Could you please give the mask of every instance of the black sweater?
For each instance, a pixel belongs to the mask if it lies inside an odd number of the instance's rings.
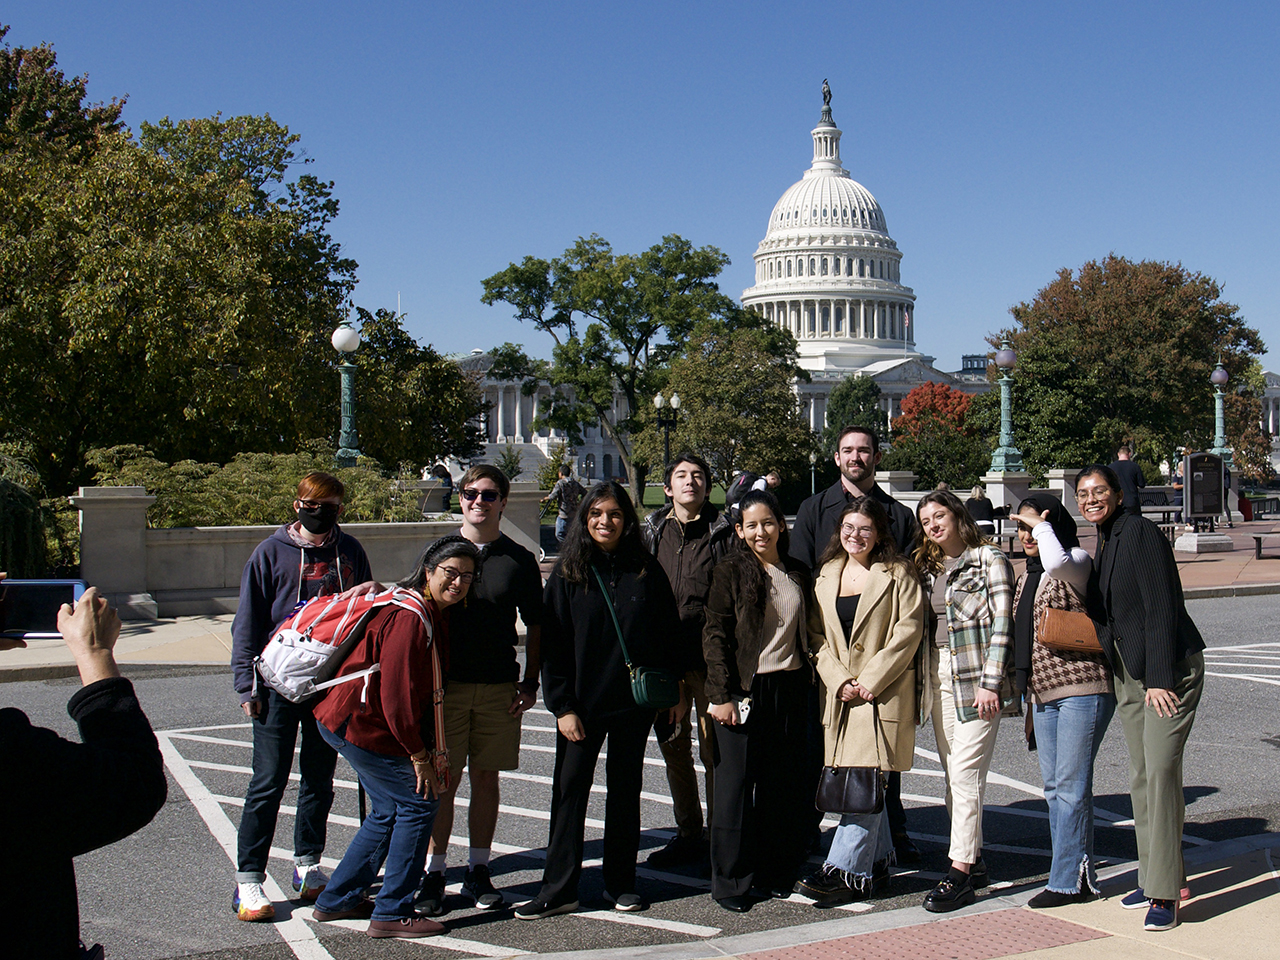
[[[24,712],[11,708],[0,710],[0,767],[7,781],[0,795],[0,902],[4,907],[3,953],[28,960],[77,957],[79,925],[73,858],[126,837],[149,822],[165,802],[167,787],[160,747],[127,679],[111,677],[82,688],[68,702],[68,712],[79,726],[82,743],[72,742],[47,729],[33,727]]]
[[[1118,653],[1129,676],[1142,681],[1145,688],[1173,689],[1175,685],[1174,665],[1205,646],[1200,633],[1186,611],[1181,583],[1170,545],[1157,526],[1146,518],[1126,514],[1118,510],[1099,530],[1099,546],[1093,563],[1097,577],[1091,584],[1090,613],[1098,622],[1100,642],[1114,667]]]
[[[545,590],[541,645],[543,695],[546,706],[557,718],[572,710],[585,722],[611,716],[636,708],[630,689],[630,680],[613,621],[594,575],[584,584],[565,580],[558,565],[548,578]],[[679,621],[674,596],[662,567],[651,557],[619,557],[600,554],[595,562],[609,590],[621,629],[634,665],[675,670],[679,668]]]

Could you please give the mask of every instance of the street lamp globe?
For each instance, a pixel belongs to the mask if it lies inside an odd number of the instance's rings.
[[[1001,349],[996,352],[995,357],[995,363],[1001,370],[1012,370],[1016,363],[1016,353],[1011,347],[1007,337],[1002,340]]]
[[[361,340],[359,332],[348,323],[344,323],[333,331],[331,342],[334,348],[340,352],[346,354],[352,353],[359,347]]]
[[[680,399],[677,393],[672,393],[670,400],[670,405],[673,410],[678,410],[680,406]]]
[[[1217,387],[1221,387],[1227,383],[1229,379],[1229,375],[1219,360],[1219,362],[1210,377],[1211,383]]]

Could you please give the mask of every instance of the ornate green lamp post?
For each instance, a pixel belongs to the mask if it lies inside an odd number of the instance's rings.
[[[1228,471],[1233,467],[1232,458],[1232,449],[1226,446],[1224,403],[1225,392],[1223,388],[1230,378],[1220,359],[1210,377],[1210,381],[1214,385],[1215,401],[1215,430],[1214,445],[1209,452],[1222,458]]]
[[[1002,371],[1002,375],[998,382],[1001,393],[1001,424],[999,442],[999,447],[994,451],[990,469],[994,473],[1020,473],[1025,470],[1022,455],[1013,443],[1011,388],[1013,381],[1011,373],[1016,363],[1016,356],[1007,336],[1001,341],[1001,348],[995,353],[995,363]]]
[[[355,380],[356,366],[350,362],[350,356],[360,345],[360,334],[346,321],[333,332],[331,343],[344,359],[339,366],[341,381],[341,412],[339,444],[335,459],[338,466],[354,466],[359,456],[355,411]]]

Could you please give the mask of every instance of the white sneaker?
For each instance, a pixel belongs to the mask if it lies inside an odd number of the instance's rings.
[[[329,883],[329,876],[323,871],[319,865],[314,864],[305,867],[301,866],[295,866],[291,886],[295,895],[304,901],[310,902],[315,901]]]
[[[240,920],[250,922],[259,922],[273,919],[275,915],[274,907],[265,893],[262,883],[238,883],[233,900],[233,909]]]

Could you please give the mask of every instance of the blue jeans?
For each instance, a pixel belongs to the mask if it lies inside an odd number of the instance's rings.
[[[556,516],[555,525],[555,536],[558,543],[562,543],[565,539],[568,522],[568,518]]]
[[[1047,890],[1065,894],[1079,892],[1085,883],[1090,891],[1098,892],[1093,850],[1094,828],[1092,783],[1094,763],[1099,747],[1115,709],[1116,699],[1109,694],[1068,697],[1045,704],[1031,704],[1037,746],[1047,804],[1052,845],[1052,858]]]
[[[252,721],[253,744],[252,766],[253,774],[247,790],[238,832],[237,882],[263,882],[271,845],[275,834],[278,813],[292,767],[295,744],[301,729],[300,774],[294,830],[294,857],[299,866],[318,864],[325,845],[327,820],[333,800],[333,780],[337,755],[320,737],[311,708],[292,703],[269,688],[262,713]]]
[[[876,814],[843,814],[834,834],[826,863],[850,874],[869,878],[872,874],[874,864],[888,858],[893,849],[887,808]]]
[[[321,736],[355,768],[372,807],[315,906],[326,913],[353,909],[376,878],[384,860],[386,867],[383,884],[374,905],[373,920],[393,920],[412,916],[416,889],[422,875],[439,800],[425,798],[415,792],[416,778],[409,757],[377,754],[354,745],[317,723]]]

